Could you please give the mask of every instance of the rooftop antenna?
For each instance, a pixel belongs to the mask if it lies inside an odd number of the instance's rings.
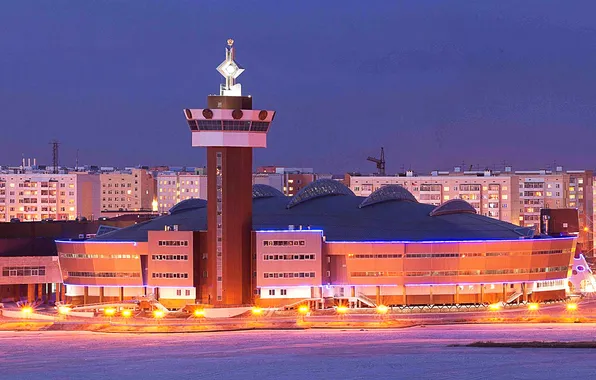
[[[59,172],[59,143],[56,139],[49,143],[52,145],[53,165],[53,174],[58,174]]]
[[[380,158],[375,158],[370,156],[366,159],[369,161],[376,163],[376,166],[378,170],[377,174],[380,176],[385,176],[385,170],[386,162],[384,156],[384,149],[382,146],[381,149]]]
[[[79,161],[79,149],[77,149],[76,152],[76,156],[75,171],[78,171]]]

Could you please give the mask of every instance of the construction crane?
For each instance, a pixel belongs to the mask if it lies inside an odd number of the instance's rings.
[[[380,176],[385,176],[385,165],[386,163],[384,155],[384,149],[382,146],[381,149],[380,158],[375,158],[370,156],[366,159],[369,161],[376,163],[376,166],[378,170],[377,174]]]

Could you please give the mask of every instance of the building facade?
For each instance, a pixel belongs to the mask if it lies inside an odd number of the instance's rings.
[[[106,212],[108,216],[111,212],[118,211],[128,211],[132,212],[145,211],[153,211],[157,207],[155,197],[156,183],[151,173],[144,169],[138,169],[134,168],[125,170],[100,173],[101,191],[101,212]]]
[[[90,220],[99,217],[99,175],[83,173],[59,174],[37,173],[25,173],[23,174],[0,174],[0,221],[6,222],[11,220],[26,221],[57,220],[73,220],[84,217]]]

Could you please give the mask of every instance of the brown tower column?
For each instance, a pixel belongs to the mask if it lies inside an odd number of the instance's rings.
[[[252,220],[252,148],[228,147],[208,147],[207,151],[208,183],[208,249],[208,279],[213,290],[212,303],[217,304],[237,305],[251,303],[252,299],[251,288],[251,242]]]

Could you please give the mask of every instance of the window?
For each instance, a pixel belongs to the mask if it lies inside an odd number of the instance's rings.
[[[269,295],[271,296],[275,296],[275,289],[269,289]]]
[[[305,244],[305,240],[264,240],[263,242],[263,246],[304,246]]]
[[[287,295],[287,289],[280,289],[280,295],[285,296]]]
[[[182,294],[182,290],[179,289],[175,292],[177,292],[177,296],[181,296]]]

